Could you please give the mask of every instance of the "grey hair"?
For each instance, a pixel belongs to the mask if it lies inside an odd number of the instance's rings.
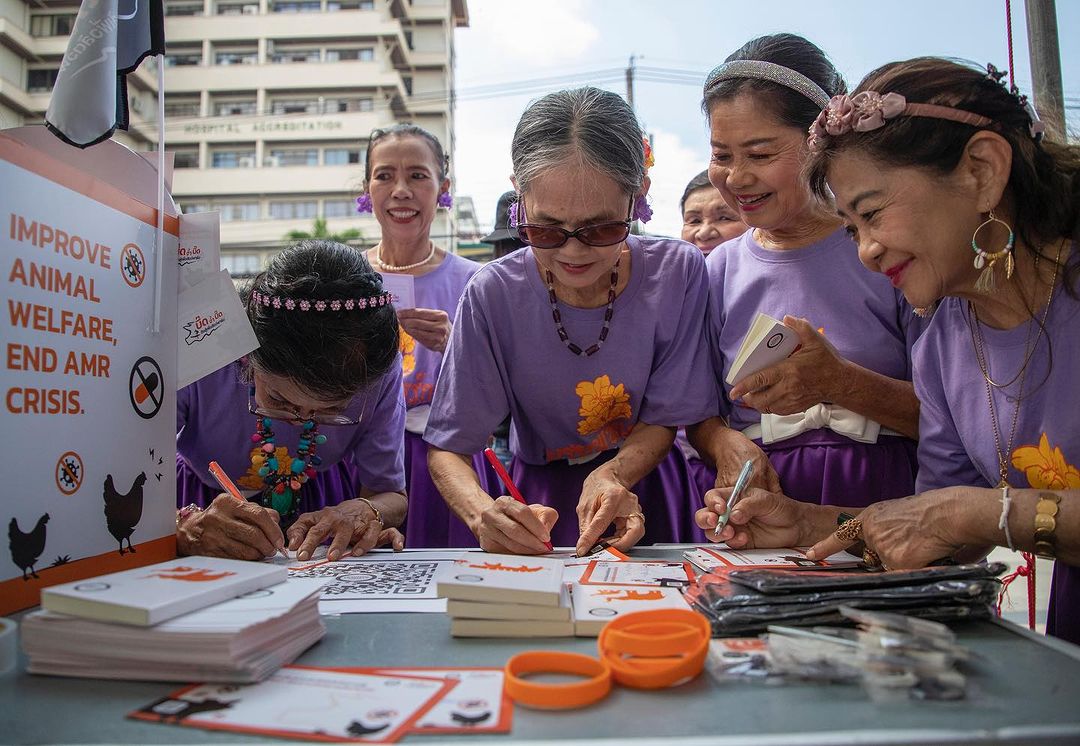
[[[646,173],[644,162],[643,132],[632,109],[618,94],[593,87],[584,87],[550,93],[530,104],[519,121],[512,142],[512,157],[514,173],[519,193],[528,191],[531,182],[545,171],[575,157],[614,180],[629,197],[640,189]]]

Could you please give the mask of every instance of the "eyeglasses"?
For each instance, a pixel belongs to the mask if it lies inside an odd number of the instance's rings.
[[[366,407],[366,399],[358,416],[352,417],[342,414],[330,414],[316,413],[308,417],[302,415],[298,412],[284,409],[257,406],[253,391],[249,391],[248,403],[249,413],[258,416],[291,423],[301,423],[310,419],[316,423],[324,425],[341,426],[358,425],[362,421]]]
[[[526,223],[522,223],[517,226],[518,236],[525,243],[535,248],[546,249],[555,249],[564,246],[572,237],[586,245],[596,247],[610,246],[622,242],[629,236],[632,220],[628,214],[628,219],[621,221],[610,221],[583,226],[573,231],[568,231],[558,226]],[[634,202],[631,198],[629,213]],[[524,214],[523,199],[521,209]]]

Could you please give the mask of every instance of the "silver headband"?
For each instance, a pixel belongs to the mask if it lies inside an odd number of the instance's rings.
[[[770,62],[754,60],[738,60],[722,64],[713,69],[707,77],[703,93],[707,95],[708,91],[720,81],[731,79],[744,78],[766,80],[789,88],[801,94],[823,109],[829,104],[830,96],[819,86],[806,76],[792,69]]]

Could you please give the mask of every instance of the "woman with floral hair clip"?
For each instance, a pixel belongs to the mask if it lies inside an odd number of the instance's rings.
[[[379,243],[367,252],[368,259],[379,272],[412,275],[416,307],[398,310],[405,401],[407,409],[405,429],[405,469],[410,508],[404,530],[409,548],[473,545],[472,536],[449,511],[431,479],[427,464],[427,445],[422,438],[443,358],[462,291],[481,265],[437,247],[429,235],[438,208],[451,208],[449,162],[438,139],[426,129],[413,124],[399,124],[371,133],[365,160],[365,192],[358,200],[358,211],[372,213],[382,229]],[[476,454],[472,463],[486,475],[487,465],[483,457]]]
[[[910,493],[914,484],[918,405],[910,380],[910,347],[924,325],[885,278],[864,272],[836,214],[813,195],[801,170],[808,155],[805,130],[832,96],[846,91],[845,83],[822,51],[807,40],[789,33],[753,39],[711,72],[705,83],[703,107],[709,118],[712,156],[709,171],[711,181],[750,230],[713,251],[706,261],[710,279],[709,334],[716,377],[723,388],[720,415],[688,433],[704,460],[716,463],[716,488],[732,487],[746,460],[754,462],[753,484],[812,503],[859,506]],[[726,379],[745,336],[759,312],[780,320],[798,336],[799,348],[785,360],[728,384]]]
[[[286,546],[301,559],[309,558],[319,544],[331,539],[328,558],[335,559],[349,552],[357,556],[383,543],[402,549],[404,540],[398,530],[407,512],[402,458],[403,406],[397,323],[389,294],[383,291],[381,279],[359,251],[330,241],[308,240],[283,250],[244,290],[243,300],[260,346],[245,358],[191,384],[177,393],[177,501],[177,541],[180,554],[201,554],[257,560]],[[207,467],[215,459],[249,500],[244,503],[222,492]]]
[[[837,509],[795,504],[777,495],[753,490],[739,502],[720,538],[735,547],[800,546],[817,541],[816,556],[825,556],[863,541],[868,556],[893,569],[920,567],[945,558],[971,561],[997,545],[1056,559],[1046,632],[1080,644],[1080,428],[1077,423],[1076,382],[1080,359],[1077,330],[1080,313],[1080,147],[1041,141],[1041,126],[1023,97],[999,84],[994,73],[934,57],[883,65],[863,79],[853,96],[835,96],[811,127],[810,181],[818,195],[830,193],[867,269],[888,275],[915,307],[938,306],[914,353],[914,386],[921,402],[918,478],[914,496],[873,504],[836,533]],[[701,526],[715,524],[714,512],[724,510],[724,492],[698,515]]]
[[[512,141],[513,182],[519,198],[511,213],[520,237],[530,247],[484,265],[464,292],[425,434],[432,476],[447,502],[487,550],[527,554],[544,553],[546,541],[588,551],[614,523],[614,546],[625,549],[639,542],[684,541],[691,538],[694,489],[681,452],[671,448],[676,427],[701,420],[716,404],[715,382],[699,372],[709,364],[701,343],[707,291],[702,253],[681,241],[629,235],[633,219],[648,219],[646,157],[642,131],[631,108],[616,94],[592,87],[549,94],[531,104],[521,116]],[[529,505],[484,491],[468,459],[508,414],[512,416],[510,473]]]

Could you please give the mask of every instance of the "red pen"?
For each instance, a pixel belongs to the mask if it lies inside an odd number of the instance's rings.
[[[527,505],[526,501],[512,480],[495,453],[491,448],[484,448],[484,455],[506,487],[512,497],[521,504]],[[545,542],[545,547],[550,551],[554,548],[550,542]]]

